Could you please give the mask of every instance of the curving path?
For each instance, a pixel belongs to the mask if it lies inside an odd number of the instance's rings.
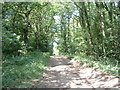
[[[46,66],[46,70],[47,72],[43,74],[43,78],[39,80],[35,80],[37,81],[37,85],[36,85],[33,87],[40,88],[118,88],[120,85],[118,82],[118,79],[120,78],[117,78],[114,76],[106,74],[105,73],[100,71],[93,68],[86,67],[85,65],[80,65],[79,62],[75,62],[77,61],[67,59],[65,56],[61,55],[53,55],[55,56],[51,56],[47,67]],[[35,81],[34,79],[33,81]]]

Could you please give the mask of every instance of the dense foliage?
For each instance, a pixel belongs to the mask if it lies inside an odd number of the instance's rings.
[[[13,83],[16,83],[16,80],[19,76],[21,80],[29,76],[29,75],[22,78],[21,76],[26,75],[24,71],[27,67],[26,65],[35,70],[38,70],[35,68],[42,67],[38,65],[45,59],[39,59],[45,56],[41,54],[44,52],[49,52],[51,55],[53,52],[53,48],[56,48],[59,52],[59,54],[66,54],[70,57],[76,57],[82,61],[80,62],[88,63],[92,66],[94,66],[108,72],[108,73],[117,74],[117,70],[113,69],[113,67],[117,67],[119,63],[120,57],[120,38],[119,40],[120,34],[120,2],[65,2],[63,3],[59,2],[55,3],[45,2],[19,2],[9,3],[5,2],[7,3],[3,3],[2,14],[2,28],[3,32],[2,34],[3,66],[3,84],[5,87],[9,86],[13,86]],[[39,64],[36,66],[29,66],[30,62],[33,62]],[[85,60],[81,57],[91,57],[91,59]],[[58,46],[53,46],[55,42]],[[34,52],[34,51],[39,50],[39,52],[35,53]],[[28,55],[32,51],[34,54]],[[20,73],[21,69],[23,71]],[[38,54],[40,53],[40,56]],[[25,55],[29,56],[23,56]],[[46,58],[45,61],[46,63]],[[20,82],[22,81],[17,81]]]
[[[119,55],[120,53],[118,47],[119,49],[120,43],[119,45],[120,40],[119,37],[120,33],[119,28],[120,23],[119,14],[120,9],[119,5],[118,7],[119,3],[105,3],[101,2],[97,3],[93,3],[87,2],[89,3],[81,2],[76,3],[72,4],[73,6],[74,7],[70,6],[67,7],[67,5],[64,6],[65,10],[63,12],[65,13],[59,13],[61,26],[61,32],[58,33],[61,35],[60,38],[61,43],[59,45],[60,50],[65,52],[68,53],[74,54],[75,53],[83,53],[87,55],[92,55],[97,59],[100,57],[110,57],[116,59],[120,59]],[[62,7],[61,10],[63,10]]]
[[[28,3],[4,3],[3,6],[3,52],[4,54],[17,53],[21,50],[31,51],[35,49],[39,49],[42,51],[48,52],[51,48],[52,46],[53,40],[58,39],[57,41],[59,46],[59,50],[63,52],[74,54],[75,53],[84,53],[88,55],[92,55],[96,57],[96,58],[101,57],[109,57],[113,58],[118,59],[120,58],[119,55],[120,54],[118,49],[119,47],[119,37],[120,33],[119,30],[120,20],[119,9],[120,11],[119,3],[115,2],[116,3],[106,3],[102,2],[94,3],[89,2],[85,3],[86,2],[62,3],[35,3],[37,2],[30,3],[26,2]],[[58,18],[53,18],[56,17]]]
[[[53,16],[54,14],[53,9],[54,7],[49,3],[4,3],[3,6],[2,14],[3,18],[3,53],[6,54],[18,54],[18,55],[23,52],[32,51],[36,49],[38,49],[45,52],[50,52],[52,43],[51,45],[50,45],[52,33],[51,29],[52,27],[53,21],[54,23]]]
[[[47,64],[49,56],[49,53],[42,53],[39,51],[33,51],[35,52],[30,52],[27,54],[23,56],[18,56],[13,58],[9,58],[9,61],[8,62],[4,62],[2,69],[3,69],[2,83],[2,87],[8,87],[13,88],[11,87],[21,88],[25,88],[30,86],[31,85],[36,84],[31,81],[37,78],[40,78],[40,75],[44,72],[44,68]]]

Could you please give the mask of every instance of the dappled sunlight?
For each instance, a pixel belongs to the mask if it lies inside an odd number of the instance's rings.
[[[61,55],[56,55],[58,56],[54,55],[56,56],[51,56],[50,58],[48,67],[46,68],[47,72],[43,74],[43,77],[40,81],[39,79],[39,83],[35,86],[33,87],[42,88],[118,88],[118,78],[114,77],[116,76],[109,75],[105,73],[104,73],[101,71],[94,68],[90,68],[82,65],[76,61],[74,60],[70,60],[66,58],[62,57],[64,56],[61,57]]]
[[[38,80],[40,79],[34,79],[31,81],[36,82],[40,81]]]
[[[44,70],[45,72],[44,68],[46,64],[47,61],[48,63],[48,59],[49,55],[45,57],[43,56],[47,55],[47,53],[43,55],[43,53],[35,51],[36,52],[34,52],[29,55],[24,56],[20,56],[16,58],[13,58],[15,59],[11,62],[15,64],[9,64],[9,66],[5,67],[6,66],[2,67],[6,69],[3,72],[2,81],[3,85],[7,87],[9,84],[9,87],[16,87],[25,88],[29,86],[34,85],[33,81],[34,82],[40,81],[38,80],[40,79],[36,79],[36,77],[41,76],[43,72]],[[23,60],[21,63],[21,59]]]
[[[58,65],[60,66],[56,66],[50,69],[50,71],[63,71],[67,68],[69,67],[65,65]]]

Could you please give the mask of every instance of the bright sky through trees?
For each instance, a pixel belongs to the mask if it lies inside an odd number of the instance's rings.
[[[49,55],[58,54],[66,55],[71,58],[76,58],[76,57],[84,63],[88,63],[91,67],[95,67],[100,69],[110,74],[115,74],[113,75],[119,76],[117,70],[112,68],[117,66],[120,59],[120,20],[118,19],[120,15],[120,2],[53,2],[55,3],[49,2],[6,2],[2,4],[2,13],[0,13],[2,17],[2,36],[3,68],[3,87],[12,86],[17,82],[13,80],[19,78],[22,80],[27,78],[20,77],[27,74],[26,72],[18,73],[24,71],[23,68],[26,64],[29,65],[28,63],[32,62],[41,62],[38,60],[45,60],[45,62],[43,61],[42,65],[37,64],[39,67],[34,66],[35,64],[30,68],[36,68],[44,66],[47,61],[46,59],[40,59],[49,56]],[[22,69],[18,69],[21,71],[14,71],[17,65],[18,68],[20,66]],[[32,72],[32,74],[28,74],[31,75],[36,72]],[[84,57],[85,59],[80,59]],[[86,59],[88,57],[91,59]],[[24,76],[28,78],[30,77]],[[22,81],[18,81],[20,83]]]

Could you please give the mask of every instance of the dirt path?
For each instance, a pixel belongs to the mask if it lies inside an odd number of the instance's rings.
[[[91,68],[86,67],[83,65],[81,65],[77,62],[73,60],[70,61],[70,60],[65,57],[61,55],[54,55],[56,56],[51,56],[49,62],[47,69],[46,67],[47,72],[43,74],[43,79],[39,80],[37,85],[33,87],[42,88],[118,88],[119,85],[120,87],[120,84],[118,84],[118,78],[117,78],[114,76],[106,74],[98,70]]]

